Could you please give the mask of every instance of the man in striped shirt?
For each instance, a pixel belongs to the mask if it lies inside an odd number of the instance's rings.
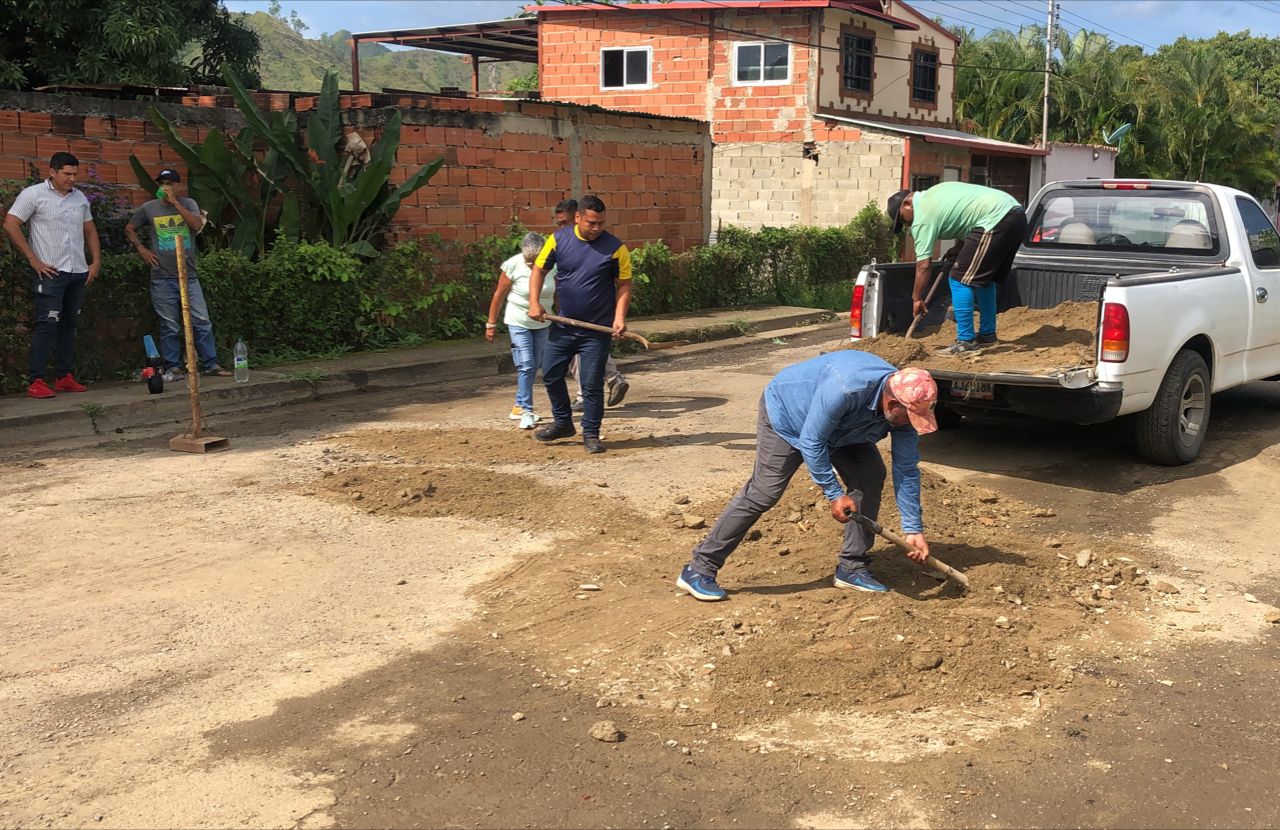
[[[21,191],[5,216],[4,228],[12,243],[27,259],[33,271],[33,290],[37,299],[30,356],[28,397],[51,398],[56,392],[83,392],[87,389],[74,378],[75,325],[87,288],[98,276],[101,261],[100,244],[87,197],[74,187],[80,161],[70,153],[60,152],[52,155],[48,179]],[[52,388],[45,382],[45,371],[51,349],[55,355],[55,381]],[[30,245],[21,228],[24,223],[30,236]],[[86,244],[92,260],[86,262]]]

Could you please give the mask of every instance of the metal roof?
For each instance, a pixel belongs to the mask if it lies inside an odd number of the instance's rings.
[[[928,142],[966,147],[1005,155],[1040,156],[1047,155],[1047,151],[1042,148],[1001,141],[944,128],[883,122],[866,119],[818,113],[816,117],[881,131],[902,134],[920,138]]]
[[[516,18],[504,20],[440,26],[428,28],[392,30],[356,33],[351,34],[352,43],[388,43],[467,55],[477,58],[485,58],[495,61],[514,61],[537,63],[538,56],[537,18]]]

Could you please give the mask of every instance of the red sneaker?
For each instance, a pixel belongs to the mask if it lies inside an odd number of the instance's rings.
[[[59,392],[72,392],[74,393],[87,391],[87,387],[77,382],[72,374],[68,373],[55,381],[54,389]]]
[[[55,397],[55,392],[47,384],[43,378],[38,378],[29,385],[27,392],[28,397],[40,399]]]

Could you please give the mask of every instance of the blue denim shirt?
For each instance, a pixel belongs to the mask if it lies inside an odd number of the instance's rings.
[[[920,492],[918,433],[909,425],[894,428],[879,410],[884,384],[896,367],[871,354],[855,350],[840,350],[790,366],[778,373],[765,389],[765,402],[770,421],[776,433],[801,453],[811,475],[829,501],[845,494],[830,461],[830,448],[861,443],[876,443],[892,431],[891,456],[895,496],[905,533],[923,532]]]

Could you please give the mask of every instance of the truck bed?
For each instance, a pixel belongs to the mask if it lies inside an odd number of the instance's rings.
[[[940,378],[969,379],[990,375],[1015,376],[1025,382],[1060,383],[1065,376],[1091,376],[1097,354],[1097,336],[1101,293],[1107,277],[1089,274],[1056,274],[1050,278],[1044,271],[1019,270],[1000,292],[997,344],[965,355],[944,356],[937,353],[955,341],[956,324],[944,318],[951,301],[946,281],[941,282],[927,316],[910,341],[903,336],[911,321],[910,298],[913,263],[878,265],[881,308],[875,336],[852,342],[850,347],[870,351],[899,366],[912,365],[928,369]]]

